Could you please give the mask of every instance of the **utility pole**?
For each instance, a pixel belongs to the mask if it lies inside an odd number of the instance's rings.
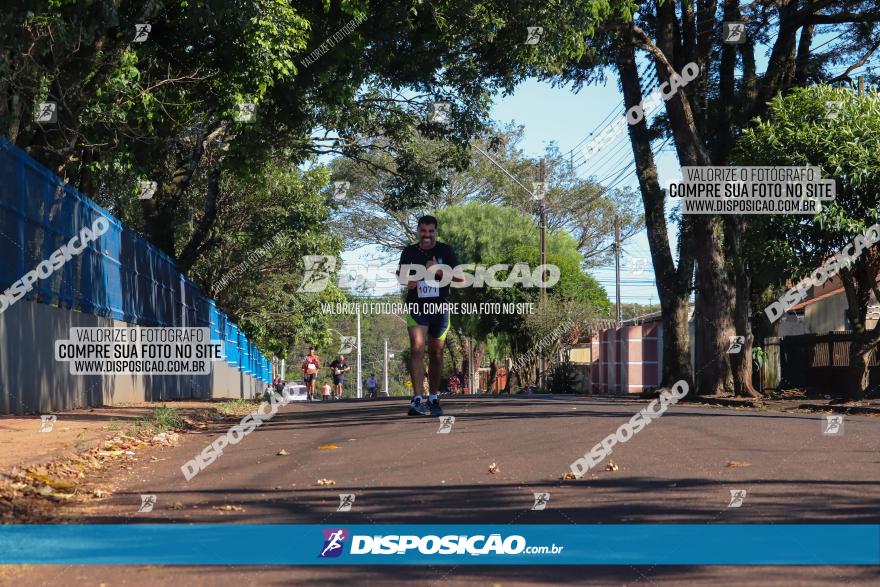
[[[476,386],[474,374],[475,374],[473,340],[471,337],[467,337],[468,347],[468,368],[469,372],[468,377],[468,381],[471,394],[476,394]]]
[[[615,214],[614,222],[615,240],[614,244],[615,264],[616,299],[616,320],[619,325],[622,321],[621,295],[620,276],[620,233],[618,217]]]
[[[356,386],[357,396],[358,400],[362,398],[362,376],[361,333],[361,308],[359,303],[357,314],[357,382]]]
[[[545,160],[542,158],[539,165],[539,181],[542,186],[541,191],[541,197],[539,201],[540,219],[540,264],[543,265],[546,263],[546,223],[545,196],[546,190],[544,186],[545,178]],[[546,288],[541,287],[541,303],[544,304],[546,300]]]
[[[542,158],[539,163],[538,178],[541,188],[539,204],[540,224],[540,264],[542,267],[546,262],[546,221],[545,198],[546,191],[545,186],[545,178],[546,174],[545,165],[545,160]],[[539,358],[539,376],[541,389],[545,389],[545,356],[542,349]],[[544,310],[546,306],[546,288],[541,287],[540,296],[541,309]]]
[[[384,341],[384,368],[383,366],[384,374],[384,388],[386,395],[390,397],[390,394],[388,384],[388,341],[386,338]]]

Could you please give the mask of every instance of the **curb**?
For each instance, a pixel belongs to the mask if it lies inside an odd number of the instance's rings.
[[[868,406],[848,406],[840,404],[829,405],[827,404],[799,404],[796,409],[800,409],[818,412],[830,411],[835,413],[852,414],[880,414],[880,407]]]
[[[718,405],[728,407],[744,407],[748,408],[765,407],[769,406],[765,402],[759,399],[755,399],[745,398],[741,399],[735,398],[715,398],[703,396],[696,396],[692,402],[681,402],[684,406],[689,403],[698,404]]]

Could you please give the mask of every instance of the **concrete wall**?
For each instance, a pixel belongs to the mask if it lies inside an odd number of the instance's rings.
[[[848,306],[845,295],[841,293],[818,301],[805,307],[806,333],[823,334],[838,331],[847,330],[846,310]]]
[[[591,392],[602,394],[638,394],[647,389],[659,386],[662,373],[662,325],[658,320],[634,325],[625,325],[617,329],[608,329],[601,331],[592,337],[590,353],[591,365]]]
[[[0,313],[0,414],[33,414],[121,403],[183,399],[251,398],[263,392],[264,384],[223,361],[214,361],[211,375],[70,375],[68,363],[55,361],[54,346],[56,340],[69,338],[70,327],[122,327],[134,325],[108,318],[100,317],[29,301],[21,300]]]

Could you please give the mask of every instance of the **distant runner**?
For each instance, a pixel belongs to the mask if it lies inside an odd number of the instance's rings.
[[[302,364],[302,370],[304,374],[304,381],[307,387],[308,401],[312,401],[316,379],[320,369],[320,358],[316,355],[314,347],[309,347],[308,353],[304,358]]]
[[[377,395],[378,381],[374,374],[371,374],[366,383],[368,391],[368,398],[375,398],[379,397]]]
[[[335,388],[335,399],[341,399],[344,383],[344,373],[350,370],[350,368],[345,361],[345,356],[340,354],[329,366],[333,375],[333,381]]]
[[[427,342],[429,363],[428,374],[429,385],[427,401],[431,416],[441,416],[443,412],[439,403],[438,394],[443,362],[443,350],[445,338],[450,328],[450,318],[448,313],[420,311],[428,304],[439,304],[449,301],[449,285],[439,288],[436,280],[407,281],[408,292],[406,299],[407,304],[416,304],[419,311],[409,314],[407,320],[411,348],[410,373],[414,396],[408,412],[410,416],[422,415],[426,413],[420,385],[424,377],[424,355]],[[421,265],[427,268],[437,265],[446,265],[454,269],[460,264],[455,252],[449,245],[437,241],[437,218],[427,215],[419,218],[417,227],[419,242],[403,249],[397,272],[409,265]],[[452,281],[463,282],[464,278],[458,272],[452,276]],[[443,279],[443,271],[438,271],[436,277],[438,281]]]

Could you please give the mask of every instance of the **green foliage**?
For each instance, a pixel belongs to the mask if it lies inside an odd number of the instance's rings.
[[[837,250],[880,218],[880,97],[874,91],[859,95],[850,90],[825,86],[796,89],[772,100],[767,115],[741,134],[734,155],[733,160],[740,165],[819,166],[824,178],[835,178],[837,195],[833,202],[822,202],[823,210],[814,217],[786,215],[762,216],[752,222],[752,237],[746,240],[754,246],[753,257],[783,265],[789,275],[801,270],[812,270],[831,252]],[[839,102],[837,117],[829,116],[829,102]]]
[[[764,364],[768,361],[769,357],[768,353],[760,346],[752,346],[752,359],[754,364],[758,369],[762,368]]]
[[[468,303],[531,303],[538,314],[495,314],[458,316],[452,326],[463,334],[485,342],[492,333],[498,343],[507,343],[512,352],[527,348],[542,336],[546,324],[558,325],[564,317],[572,317],[573,322],[583,322],[598,315],[606,315],[610,310],[610,303],[604,290],[595,279],[582,272],[580,255],[575,240],[566,232],[547,234],[547,263],[557,265],[560,271],[559,283],[547,289],[547,307],[540,310],[540,288],[525,288],[518,284],[508,288],[452,288],[452,300]],[[435,213],[439,223],[438,232],[440,239],[457,249],[461,263],[472,263],[487,266],[506,263],[511,268],[518,263],[527,263],[532,270],[539,265],[539,231],[534,219],[513,208],[475,202],[461,206],[442,209]],[[502,281],[508,277],[507,271],[498,271],[497,278]]]
[[[278,356],[285,356],[297,338],[324,335],[324,327],[319,308],[320,302],[341,301],[342,296],[334,282],[321,295],[297,293],[303,278],[303,256],[324,254],[337,257],[342,249],[342,240],[326,229],[329,210],[321,192],[327,180],[326,172],[320,168],[303,171],[290,164],[279,161],[268,161],[260,167],[227,176],[223,184],[222,215],[218,218],[211,244],[190,271],[191,277],[209,293],[249,335],[258,346]]]
[[[401,171],[389,154],[379,151],[360,162],[338,157],[330,165],[333,179],[349,181],[350,188],[344,201],[337,204],[334,216],[334,229],[344,236],[352,248],[375,244],[386,250],[397,251],[415,239],[415,219],[426,211],[453,207],[475,201],[508,207],[529,216],[537,210],[531,195],[522,186],[530,187],[539,160],[525,155],[519,145],[523,136],[523,127],[512,124],[488,128],[478,140],[472,141],[470,150],[444,138],[432,139],[420,133],[399,139],[396,149],[406,148],[414,157],[418,166],[430,169],[437,176],[433,181],[415,186],[422,190],[422,203],[406,210],[387,210],[389,195],[395,193]],[[553,233],[568,232],[575,240],[586,267],[610,261],[611,250],[609,246],[615,217],[620,222],[623,241],[644,227],[638,195],[631,192],[608,191],[591,181],[580,179],[554,143],[544,153],[548,189],[545,201],[547,224]],[[377,147],[384,146],[386,142],[383,138],[375,143]],[[411,183],[410,169],[404,180]]]
[[[164,406],[154,408],[148,423],[156,431],[160,433],[185,428],[185,423],[177,408],[170,407]]]
[[[133,436],[142,435],[154,435],[159,433],[185,429],[187,424],[176,408],[163,405],[154,409],[148,418],[139,418],[129,425],[129,435]]]
[[[568,361],[563,361],[553,366],[549,374],[548,383],[549,393],[558,394],[574,393],[578,380],[578,374],[575,365]]]
[[[512,3],[506,0],[457,0],[428,3],[357,1],[293,3],[283,0],[259,0],[254,2],[165,0],[145,3],[55,0],[11,5],[1,18],[0,43],[8,51],[0,64],[0,103],[22,106],[0,109],[0,129],[19,145],[173,257],[203,287],[211,290],[223,274],[243,263],[281,229],[296,234],[288,254],[262,260],[218,294],[218,302],[263,349],[283,353],[293,336],[321,336],[313,299],[303,300],[293,294],[301,254],[337,254],[340,244],[320,229],[326,208],[313,197],[327,184],[319,171],[293,172],[327,153],[356,160],[380,151],[395,171],[384,186],[386,208],[405,209],[426,205],[425,195],[439,191],[445,169],[463,169],[467,143],[483,129],[492,96],[539,72],[555,73],[592,50],[583,43],[608,17],[629,17],[636,4],[594,0]],[[425,121],[426,106],[440,99],[455,104],[449,128]],[[46,99],[60,104],[58,125],[37,125],[33,120],[34,105]],[[415,135],[445,141],[434,162],[424,160]],[[232,121],[237,102],[254,101],[257,119],[247,124]],[[150,201],[137,200],[137,183],[142,180],[156,181],[160,188]],[[290,180],[305,203],[300,207],[285,197],[276,180]],[[528,26],[544,26],[540,45],[524,44]],[[135,24],[151,23],[147,42],[133,43]],[[353,19],[364,20],[342,39],[333,36]],[[308,65],[305,58],[326,45],[329,49]],[[219,195],[209,189],[211,177],[219,177]]]

